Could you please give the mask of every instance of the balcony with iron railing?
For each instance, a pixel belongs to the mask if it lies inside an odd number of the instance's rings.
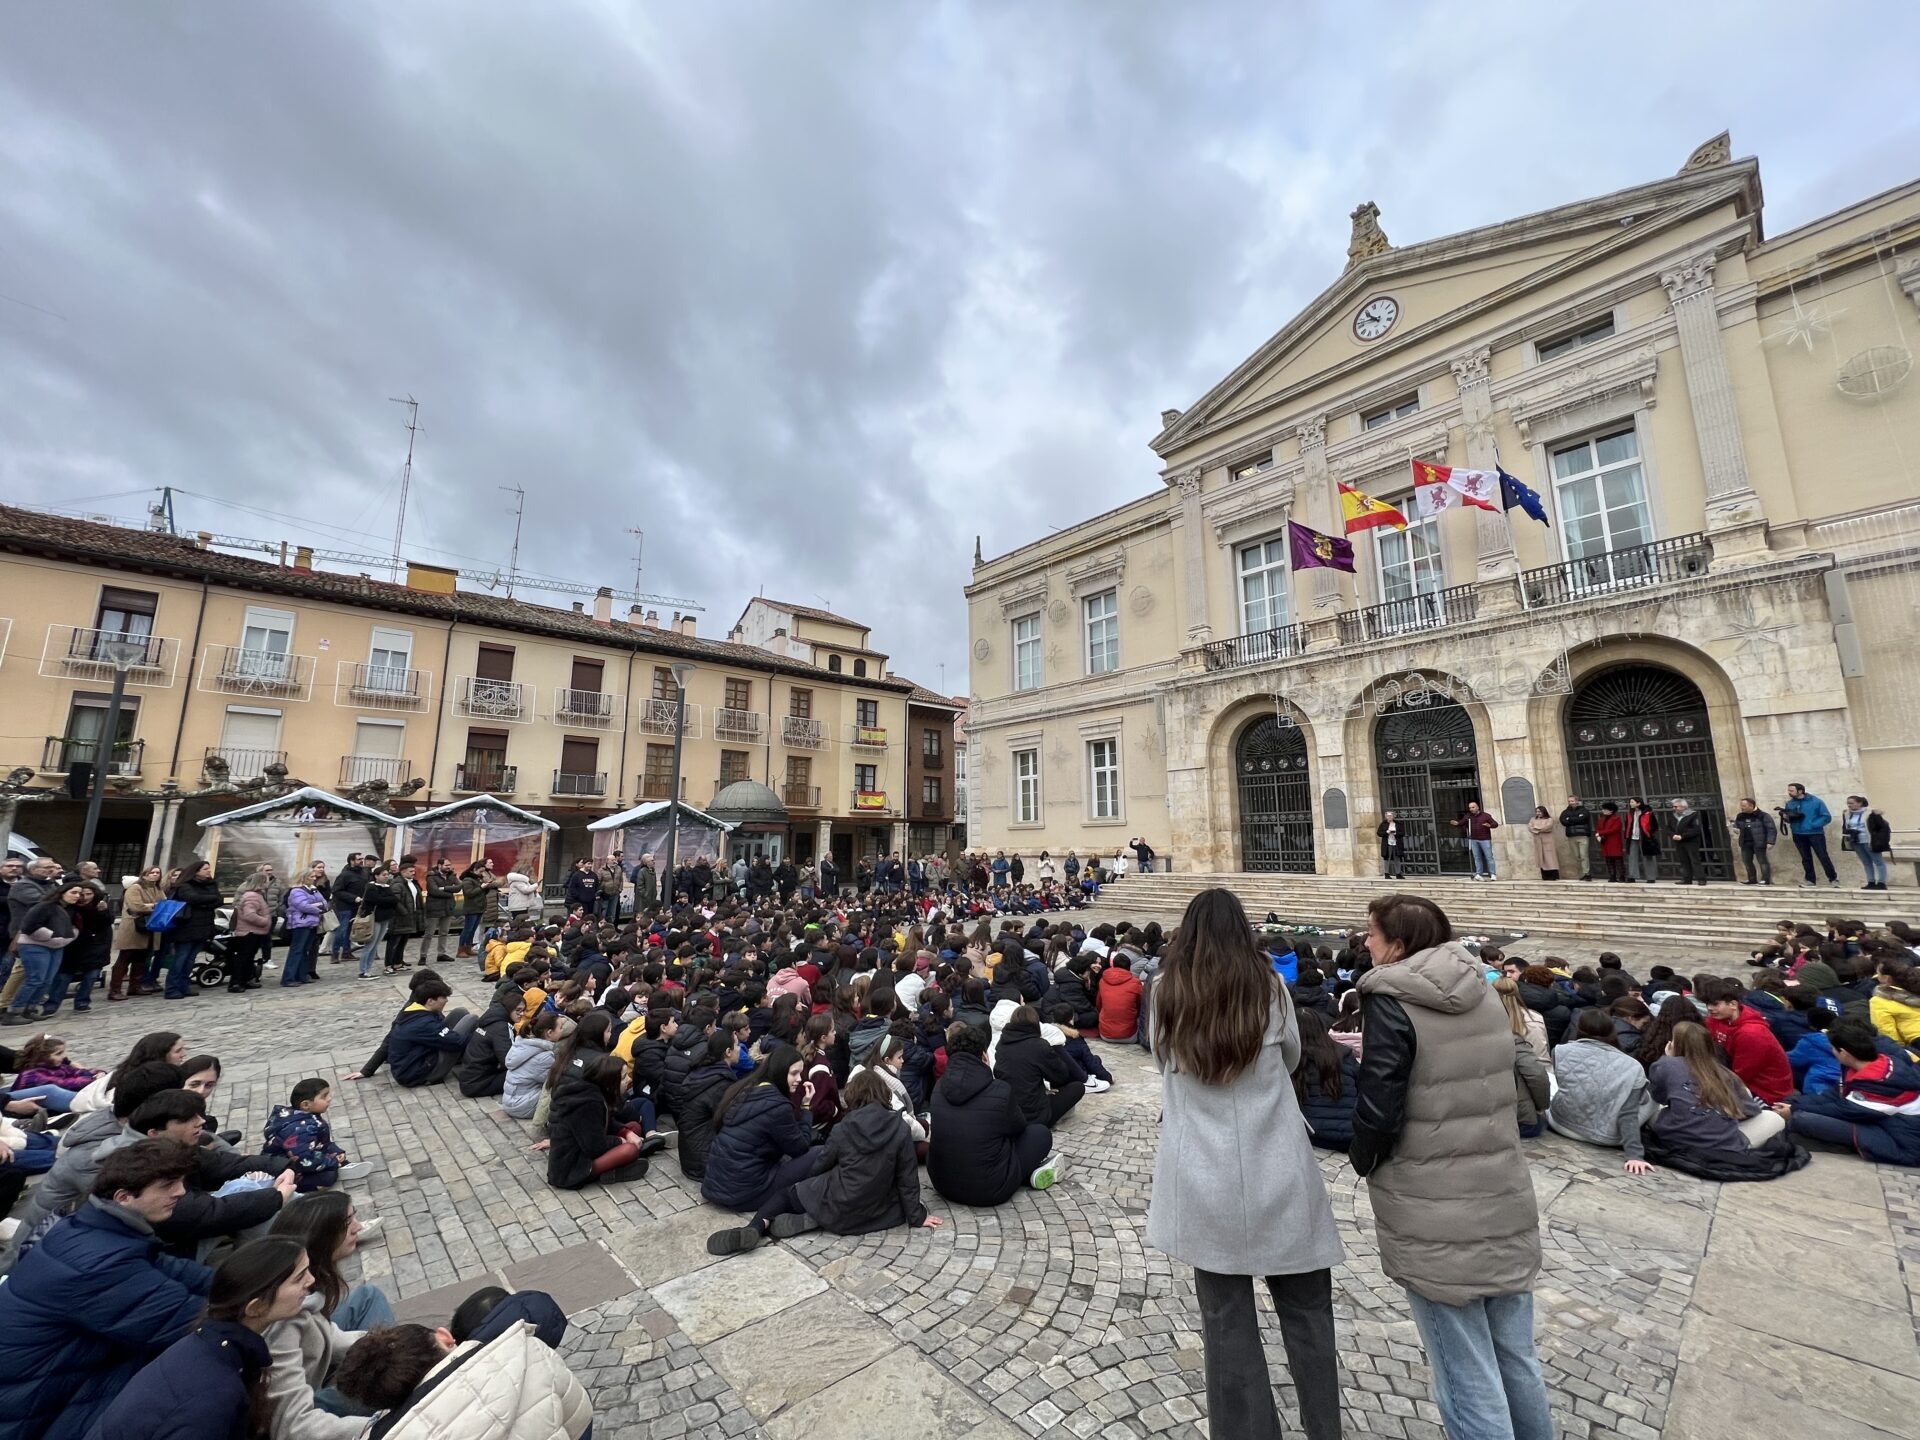
[[[305,700],[310,696],[315,666],[313,657],[241,646],[209,645],[205,649],[201,666],[201,688],[220,693],[281,699]]]
[[[662,801],[672,798],[673,790],[671,777],[647,774],[644,773],[637,777],[636,792],[641,801]],[[679,798],[685,800],[686,784],[684,775],[679,785]]]
[[[348,754],[341,757],[339,783],[344,787],[356,787],[383,781],[391,787],[398,787],[411,779],[411,760],[405,758]]]
[[[560,687],[554,691],[554,718],[556,722],[575,727],[598,728],[612,728],[619,718],[615,696],[607,692]]]
[[[429,672],[408,667],[341,661],[336,672],[336,703],[363,707],[396,710],[419,710],[427,707],[431,694],[431,676]]]
[[[551,794],[555,796],[586,797],[604,797],[607,791],[607,773],[569,772],[557,769],[554,773]]]
[[[206,748],[203,757],[203,780],[223,779],[234,782],[265,777],[270,767],[279,766],[284,771],[287,754],[284,750],[249,747],[218,746]]]
[[[534,717],[534,686],[509,680],[463,675],[454,679],[453,713],[464,718],[501,722],[527,722]]]
[[[782,803],[788,810],[818,810],[820,806],[821,787],[802,784],[788,784],[783,786],[780,793]]]
[[[1477,613],[1479,591],[1476,585],[1467,584],[1398,598],[1343,614],[1337,618],[1340,643],[1351,644],[1387,638],[1414,632],[1436,629],[1473,620]]]
[[[1208,643],[1202,649],[1205,668],[1212,671],[1270,662],[1303,653],[1307,647],[1308,626],[1293,624]]]
[[[127,671],[128,686],[167,686],[172,682],[179,642],[168,636],[131,634],[121,631],[52,624],[48,629],[39,672],[47,678],[93,678],[111,681],[116,669],[114,653],[122,644],[132,648],[132,662]]]
[[[46,737],[40,771],[44,774],[68,774],[75,763],[98,765],[102,748],[99,739],[87,737]],[[121,776],[136,776],[142,771],[144,760],[144,740],[135,739],[115,743],[111,748],[110,773]]]
[[[829,743],[827,727],[824,721],[807,717],[789,715],[782,718],[781,733],[782,743],[791,748],[816,749],[827,749]]]
[[[647,698],[639,702],[638,728],[644,733],[670,736],[675,733],[681,704],[676,699]],[[701,706],[688,702],[685,706],[685,733],[690,738],[700,738]]]
[[[1521,602],[1529,609],[1540,609],[1584,599],[1600,599],[1621,592],[1703,577],[1709,573],[1711,552],[1704,535],[1697,533],[1588,555],[1523,572],[1520,577]]]
[[[757,743],[761,740],[765,717],[756,711],[720,707],[714,711],[714,735],[716,739],[730,739]]]
[[[452,789],[454,793],[508,795],[517,789],[517,766],[495,762],[468,762],[455,765]]]
[[[888,733],[886,728],[876,725],[867,725],[853,724],[848,727],[849,732],[848,743],[853,747],[867,749],[886,749],[888,745]]]

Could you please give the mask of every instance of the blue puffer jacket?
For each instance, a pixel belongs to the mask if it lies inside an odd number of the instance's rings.
[[[272,1359],[265,1339],[240,1324],[213,1322],[174,1343],[158,1359],[140,1371],[87,1432],[87,1440],[248,1440],[248,1374],[266,1371]]]
[[[202,1311],[212,1272],[202,1266],[163,1255],[159,1240],[137,1214],[92,1198],[76,1214],[55,1226],[42,1242],[24,1256],[0,1291],[0,1404],[0,1440],[78,1440],[142,1367],[187,1331]]]
[[[760,1204],[781,1160],[805,1154],[811,1145],[810,1129],[791,1099],[772,1083],[753,1084],[735,1103],[712,1140],[701,1190],[705,1200],[729,1209],[752,1210]]]
[[[388,1036],[388,1061],[396,1083],[404,1087],[415,1087],[424,1083],[432,1071],[437,1057],[441,1052],[463,1053],[468,1040],[446,1023],[442,1015],[428,1010],[409,1007],[394,1024]]]
[[[1342,1074],[1339,1098],[1330,1098],[1319,1083],[1318,1071],[1306,1066],[1301,1074],[1307,1095],[1300,1103],[1301,1113],[1311,1128],[1310,1140],[1314,1146],[1346,1153],[1352,1141],[1354,1112],[1357,1104],[1359,1065],[1351,1050],[1344,1046],[1340,1047]]]
[[[1795,1009],[1777,996],[1767,991],[1753,991],[1743,997],[1744,1003],[1761,1014],[1784,1050],[1791,1051],[1812,1029],[1803,1013]]]

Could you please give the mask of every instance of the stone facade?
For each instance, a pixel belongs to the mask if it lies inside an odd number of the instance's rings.
[[[1704,148],[1678,177],[1459,235],[1401,247],[1365,245],[1337,283],[1197,403],[1161,416],[1162,491],[975,567],[969,596],[973,842],[993,848],[1107,850],[1140,833],[1183,869],[1371,873],[1381,811],[1415,804],[1439,868],[1459,868],[1451,808],[1471,795],[1508,821],[1498,838],[1504,868],[1528,871],[1531,805],[1685,793],[1720,818],[1748,794],[1771,806],[1798,780],[1833,805],[1863,789],[1889,817],[1901,851],[1920,841],[1908,796],[1920,789],[1920,688],[1897,658],[1920,594],[1920,388],[1904,383],[1920,333],[1920,183],[1874,198],[1769,241],[1760,230],[1758,165]],[[1551,522],[1454,506],[1422,526],[1410,495],[1410,461],[1509,471],[1539,494]],[[1356,574],[1286,565],[1288,522],[1340,534],[1340,483],[1402,507],[1415,526],[1355,533]],[[1444,727],[1444,758],[1421,736]]]

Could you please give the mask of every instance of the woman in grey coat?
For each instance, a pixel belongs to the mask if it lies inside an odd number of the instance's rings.
[[[1153,1051],[1162,1075],[1162,1128],[1148,1220],[1147,1243],[1193,1268],[1202,1324],[1211,1434],[1236,1440],[1279,1440],[1280,1426],[1261,1343],[1250,1277],[1263,1277],[1273,1298],[1307,1440],[1336,1440],[1341,1431],[1330,1269],[1344,1257],[1324,1183],[1290,1079],[1301,1053],[1296,1015],[1236,896],[1216,887],[1195,896],[1169,945],[1151,993]]]

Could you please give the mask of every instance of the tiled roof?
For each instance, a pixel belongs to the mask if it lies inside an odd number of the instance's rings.
[[[850,619],[820,608],[794,604],[761,596],[755,598],[775,609],[789,613],[796,617],[856,629],[866,633],[872,628],[861,621]],[[749,600],[748,607],[754,602]]]
[[[908,702],[913,705],[928,706],[957,711],[965,709],[965,703],[941,694],[915,682],[909,682],[912,686],[912,692]],[[896,674],[893,678],[899,680],[905,678]]]
[[[618,618],[603,625],[584,613],[468,591],[442,594],[360,576],[298,569],[199,547],[191,537],[114,526],[0,505],[0,550],[40,553],[75,561],[227,584],[271,594],[369,607],[447,621],[457,621],[577,642],[716,662],[819,681],[837,678],[815,666],[787,660],[755,647],[632,625]],[[905,680],[863,678],[860,684],[899,692],[912,688]]]

